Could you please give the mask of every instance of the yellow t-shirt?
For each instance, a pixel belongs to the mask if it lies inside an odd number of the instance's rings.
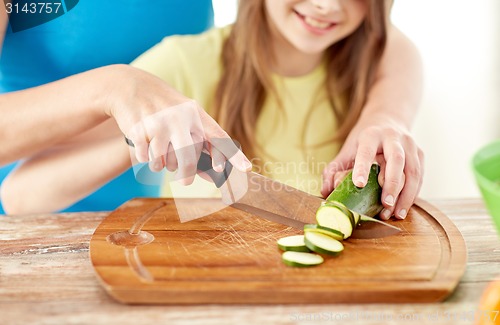
[[[323,85],[326,72],[322,64],[309,74],[298,77],[283,77],[276,75],[272,76],[283,105],[281,110],[274,96],[268,96],[258,119],[256,127],[256,141],[266,151],[258,156],[259,161],[254,170],[269,177],[315,195],[320,195],[323,168],[334,158],[339,149],[338,144],[333,143],[317,146],[331,138],[337,127],[337,122],[332,109],[327,99]],[[221,53],[224,42],[230,31],[230,27],[214,29],[199,35],[189,36],[174,36],[168,37],[135,60],[132,65],[158,76],[187,97],[194,99],[210,114],[213,110],[212,106],[216,88],[222,72]],[[163,195],[170,195],[168,187],[163,191]]]

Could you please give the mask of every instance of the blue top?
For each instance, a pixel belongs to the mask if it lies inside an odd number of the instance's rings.
[[[57,80],[78,73],[101,66],[118,63],[129,63],[142,53],[157,43],[165,36],[176,34],[194,34],[202,32],[213,25],[212,0],[151,0],[147,1],[137,0],[104,1],[98,0],[66,1],[62,6],[63,14],[45,23],[29,29],[19,30],[19,21],[14,22],[12,17],[6,34],[0,59],[0,93],[25,89]],[[63,211],[88,211],[111,210],[133,197],[152,196],[159,196],[159,186],[139,184],[135,179],[132,169],[122,175],[88,197]],[[13,164],[0,169],[0,182],[5,176],[13,168]]]

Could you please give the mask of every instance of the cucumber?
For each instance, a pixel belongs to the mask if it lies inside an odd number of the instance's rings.
[[[325,227],[315,224],[307,224],[305,225],[304,226],[304,232],[315,232],[324,234],[329,236],[335,239],[340,241],[344,239],[344,234],[338,230]]]
[[[304,235],[293,235],[295,236],[290,236],[282,238],[280,238],[277,242],[279,248],[284,251],[306,252],[310,252],[310,251],[306,246],[304,240]]]
[[[355,228],[357,223],[356,224],[355,219],[352,211],[347,208],[343,203],[336,201],[326,201],[322,202],[323,207],[324,206],[333,206],[339,208],[350,220],[352,227]]]
[[[340,202],[346,206],[349,210],[354,211],[362,215],[366,215],[372,217],[376,216],[383,208],[381,201],[381,197],[382,189],[378,182],[378,176],[380,169],[379,165],[373,164],[370,170],[368,181],[365,187],[361,188],[356,187],[352,181],[352,170],[347,176],[327,198],[327,201],[335,201]]]
[[[323,257],[315,254],[303,252],[286,251],[282,255],[282,259],[283,263],[289,266],[300,267],[306,267],[315,266],[320,264],[324,262]]]
[[[354,223],[352,213],[348,210],[348,214],[342,209],[335,205],[323,205],[317,210],[316,214],[316,218],[318,225],[339,231],[344,234],[344,240],[350,237],[353,231],[354,227]]]
[[[340,241],[336,240],[329,236],[320,233],[312,232],[306,232],[304,237],[306,238],[304,240],[307,247],[313,251],[317,253],[331,255],[335,256],[339,254],[343,251],[344,247]]]

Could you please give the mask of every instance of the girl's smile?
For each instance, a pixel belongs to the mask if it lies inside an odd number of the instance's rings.
[[[330,21],[326,21],[322,19],[315,18],[311,16],[307,16],[302,14],[295,10],[294,11],[294,12],[298,18],[310,32],[315,34],[322,35],[326,33],[337,26],[337,23],[335,22]]]
[[[265,6],[274,39],[276,60],[278,65],[277,71],[282,74],[291,76],[300,75],[309,72],[320,63],[322,55],[332,45],[352,34],[362,23],[366,16],[368,0],[265,0]]]

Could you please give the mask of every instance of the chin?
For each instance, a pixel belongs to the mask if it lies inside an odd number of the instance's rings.
[[[297,50],[298,50],[303,53],[308,54],[320,54],[327,50],[328,49],[328,45],[327,47],[316,44],[296,44],[295,46]]]

